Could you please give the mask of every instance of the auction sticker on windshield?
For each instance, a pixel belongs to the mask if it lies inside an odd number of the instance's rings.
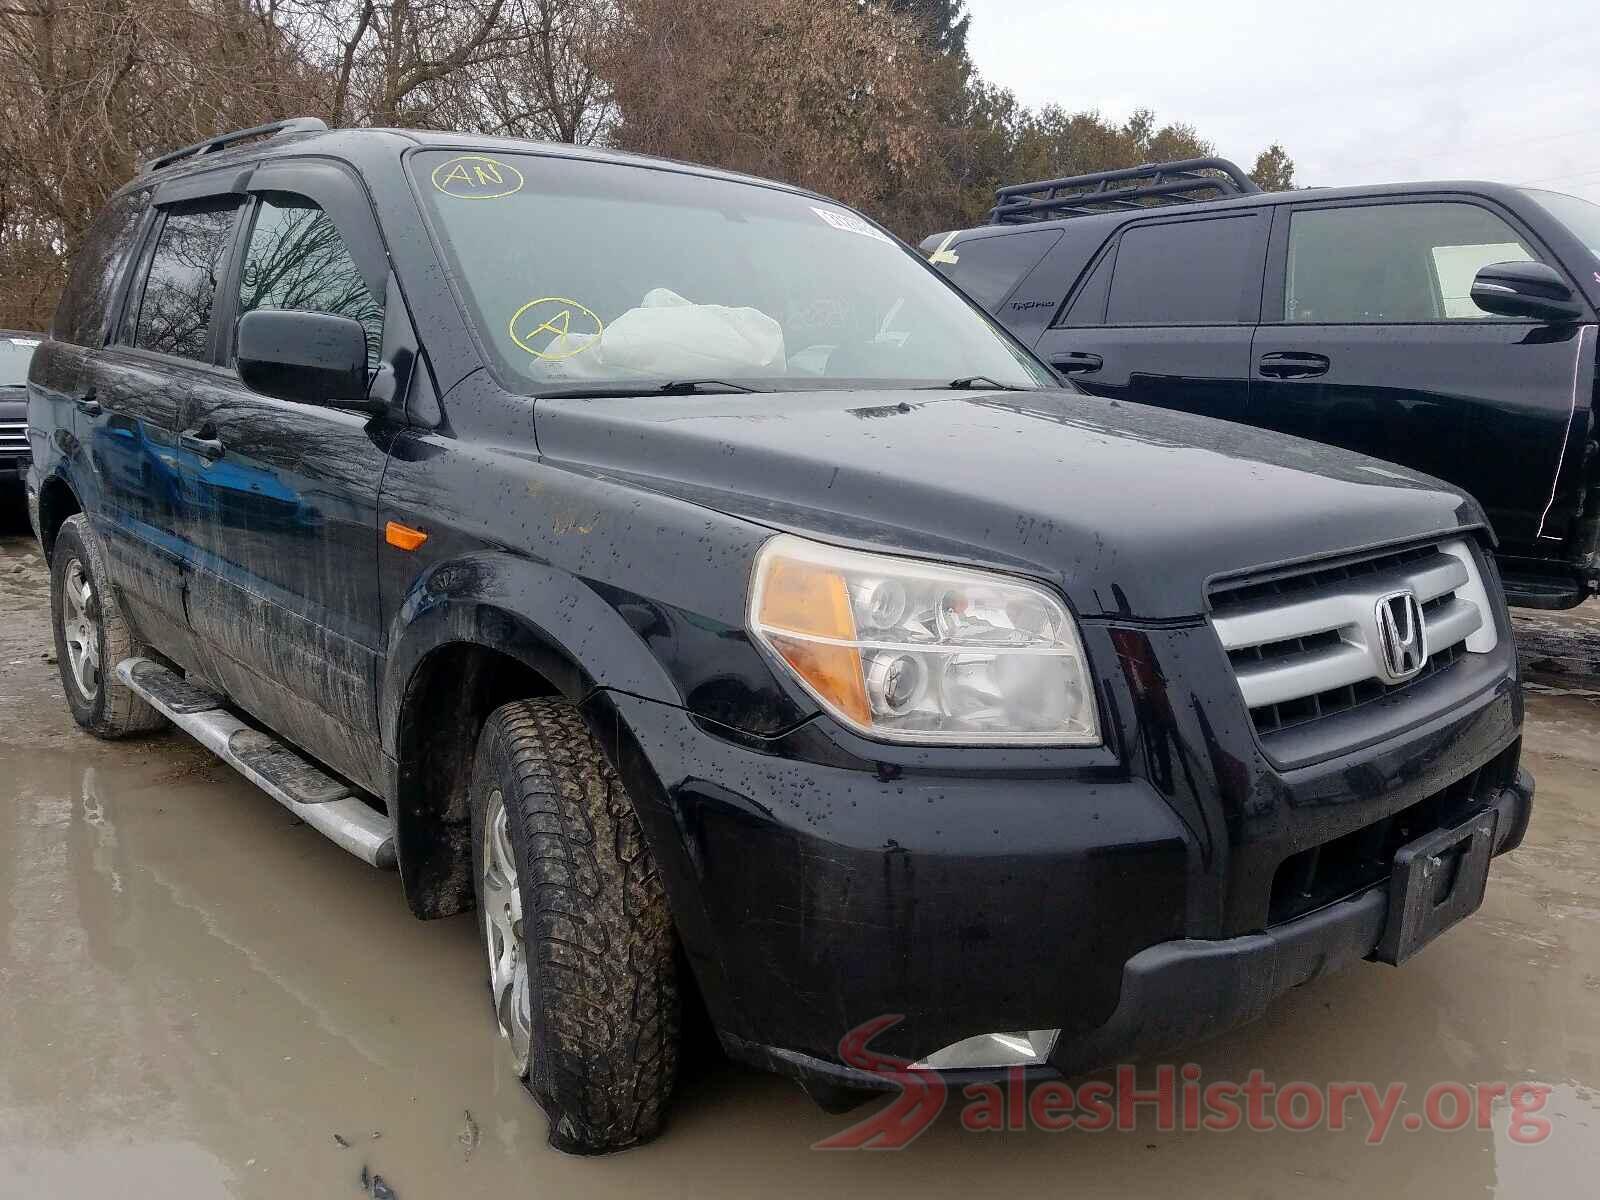
[[[844,211],[812,206],[812,210],[826,223],[836,229],[869,237],[893,245],[892,239],[858,216]]]

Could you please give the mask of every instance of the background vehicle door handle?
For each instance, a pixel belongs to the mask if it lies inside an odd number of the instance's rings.
[[[221,458],[225,452],[224,443],[214,435],[207,437],[203,429],[185,431],[179,434],[178,441],[180,446],[208,460],[215,460]]]
[[[1277,352],[1262,355],[1258,362],[1258,368],[1261,375],[1280,379],[1316,377],[1324,374],[1331,368],[1331,361],[1327,356],[1313,353],[1289,352]]]
[[[1050,362],[1053,367],[1064,374],[1092,373],[1103,368],[1103,359],[1101,355],[1090,353],[1073,352],[1052,357]]]
[[[74,404],[78,411],[89,417],[98,417],[103,410],[97,399],[97,389],[91,385],[81,396],[74,399]]]

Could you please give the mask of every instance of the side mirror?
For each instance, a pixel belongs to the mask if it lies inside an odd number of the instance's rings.
[[[1500,316],[1529,318],[1549,322],[1566,322],[1580,319],[1584,311],[1583,306],[1567,283],[1555,269],[1543,263],[1528,261],[1493,263],[1479,270],[1471,287],[1471,299],[1481,309]]]
[[[257,310],[246,314],[237,324],[236,368],[243,382],[254,391],[285,401],[366,410],[373,406],[368,397],[368,354],[365,328],[354,319],[331,314],[293,310]]]

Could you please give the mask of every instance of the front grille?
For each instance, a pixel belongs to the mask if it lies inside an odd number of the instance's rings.
[[[0,422],[0,454],[28,453],[29,446],[26,422]]]
[[[1212,620],[1228,656],[1258,734],[1266,739],[1366,706],[1388,701],[1454,669],[1467,654],[1492,651],[1498,637],[1477,557],[1465,540],[1452,541],[1358,556],[1218,584],[1211,593]],[[1421,670],[1407,678],[1396,678],[1384,656],[1379,606],[1385,597],[1409,591],[1418,601],[1427,656]]]

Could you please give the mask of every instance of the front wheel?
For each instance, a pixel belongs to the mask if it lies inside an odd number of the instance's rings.
[[[573,1154],[607,1153],[650,1140],[659,1132],[674,1083],[680,1035],[680,1011],[674,934],[665,894],[627,792],[573,705],[561,699],[511,702],[491,714],[480,736],[471,779],[474,882],[494,1010],[514,1068],[549,1117],[551,1145]]]

